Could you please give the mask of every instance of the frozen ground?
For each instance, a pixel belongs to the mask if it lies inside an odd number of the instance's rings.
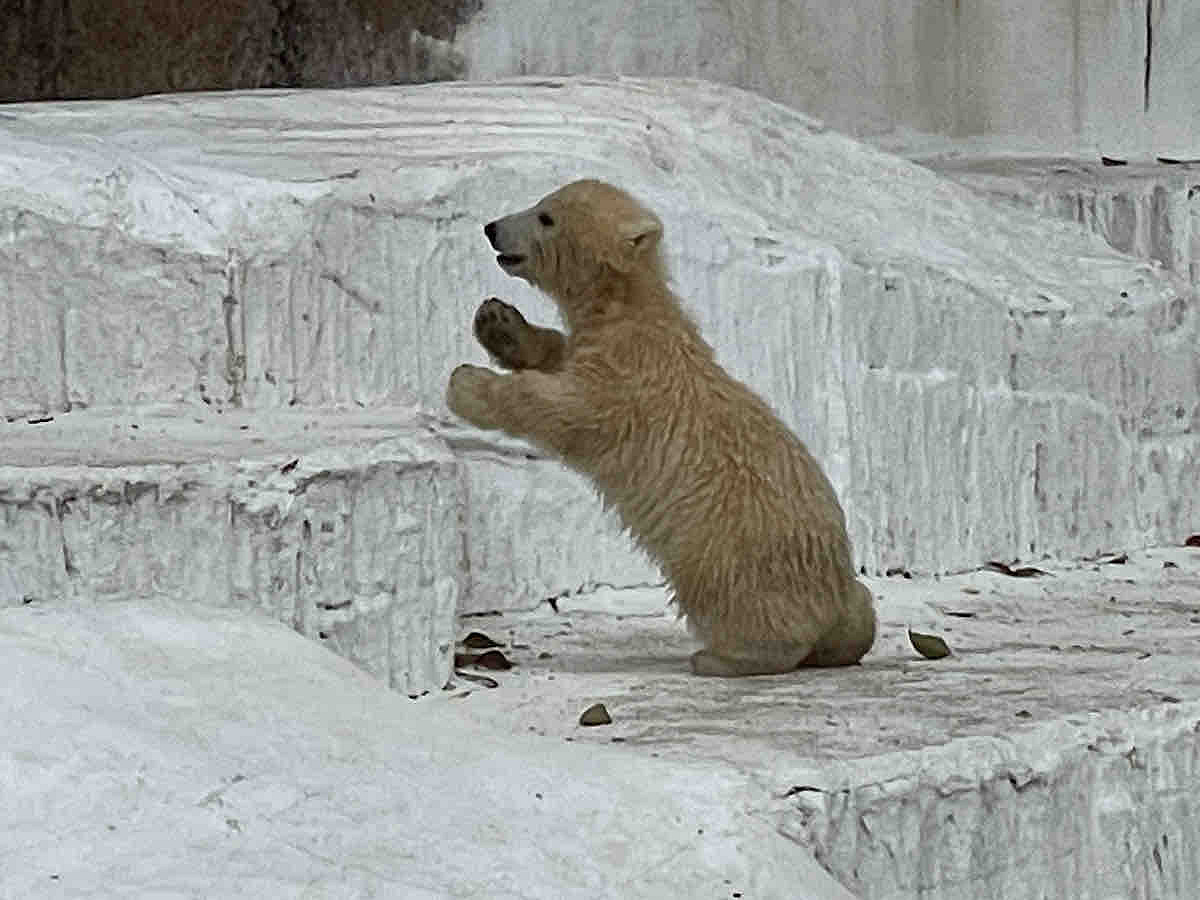
[[[690,643],[659,592],[610,592],[557,600],[558,612],[469,618],[464,624],[506,644],[516,669],[489,673],[501,686],[490,691],[462,684],[463,708],[498,730],[597,747],[610,742],[680,764],[710,759],[751,777],[774,802],[778,825],[863,898],[1038,900],[1192,897],[1200,876],[1200,672],[1200,548],[1177,547],[1066,565],[1042,563],[1037,577],[1015,577],[988,569],[940,579],[869,579],[880,605],[880,639],[861,667],[734,681],[700,681],[685,674]],[[925,661],[908,645],[909,628],[942,636],[954,651],[948,659]],[[578,712],[593,702],[604,702],[614,722],[605,728],[578,729]]]
[[[466,617],[459,625],[499,640],[513,670],[463,670],[496,681],[494,689],[456,675],[450,689],[420,701],[406,700],[317,644],[257,615],[170,603],[35,603],[0,610],[1,700],[8,726],[0,755],[5,814],[0,820],[0,898],[348,897],[629,898],[848,898],[813,862],[813,855],[861,898],[1040,900],[1185,897],[1200,880],[1200,766],[1195,733],[1200,729],[1200,549],[1176,547],[1080,566],[1043,565],[1045,576],[1026,579],[985,571],[936,580],[875,579],[883,623],[879,644],[860,668],[731,681],[697,679],[685,673],[690,643],[657,590],[613,591],[563,598],[532,613]],[[907,644],[907,626],[945,636],[955,655],[938,661],[920,660]],[[612,725],[581,728],[578,715],[595,701],[607,704]]]

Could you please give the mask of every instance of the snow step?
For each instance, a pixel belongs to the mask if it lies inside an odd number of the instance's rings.
[[[203,406],[162,406],[138,409],[88,409],[0,427],[0,606],[76,597],[116,601],[157,597],[263,612],[320,641],[402,692],[414,694],[441,688],[450,676],[455,613],[461,588],[460,479],[456,459],[432,428],[410,408],[364,411],[221,409]]]

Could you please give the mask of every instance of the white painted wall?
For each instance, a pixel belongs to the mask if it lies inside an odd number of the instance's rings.
[[[748,88],[822,119],[835,128],[862,136],[910,130],[960,137],[999,135],[1029,149],[1200,156],[1200,4],[1192,0],[857,0],[848,3],[823,0],[659,0],[633,4],[620,0],[493,0],[458,33],[455,44],[466,58],[469,79],[526,74],[616,74],[696,76]],[[1148,25],[1150,54],[1149,106],[1145,104]]]

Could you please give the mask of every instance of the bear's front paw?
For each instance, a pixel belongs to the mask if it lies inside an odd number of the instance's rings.
[[[513,306],[493,297],[482,302],[474,317],[473,330],[478,341],[499,365],[512,370],[517,370],[531,367],[531,360],[527,359],[523,338],[530,331],[530,327],[520,312]]]
[[[493,417],[489,397],[489,386],[498,376],[488,369],[468,364],[461,364],[452,372],[447,389],[446,402],[451,411],[463,419],[480,428],[491,429],[498,427]]]

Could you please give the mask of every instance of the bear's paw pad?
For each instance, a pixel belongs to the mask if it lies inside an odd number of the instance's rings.
[[[479,342],[498,363],[510,369],[526,368],[527,363],[522,352],[522,335],[529,327],[521,313],[514,307],[496,298],[489,298],[482,303],[476,312],[473,325],[474,333]]]

